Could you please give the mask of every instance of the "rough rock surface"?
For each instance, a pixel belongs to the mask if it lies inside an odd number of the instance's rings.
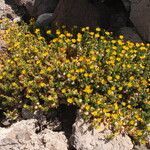
[[[102,4],[96,5],[98,4],[94,4],[90,1],[86,0],[60,0],[54,12],[54,19],[53,24],[62,25],[67,25],[69,28],[74,26],[85,27],[85,26],[94,27],[94,28],[97,26],[104,27],[105,29],[109,27],[109,22],[110,14],[109,10],[106,5]]]
[[[59,0],[15,0],[16,4],[20,6],[24,6],[27,10],[30,15],[34,17],[38,17],[40,15],[44,13],[50,13],[54,12],[55,9],[57,5]]]
[[[15,12],[11,7],[11,6],[6,4],[5,1],[6,0],[0,0],[0,19],[5,18],[3,17],[7,17],[13,19],[17,17],[16,13]]]
[[[124,35],[126,42],[128,40],[134,42],[142,42],[142,39],[141,38],[133,28],[129,27],[125,27],[121,28],[118,32],[118,34]]]
[[[74,125],[73,128],[74,128],[73,133],[70,139],[71,145],[77,150],[131,150],[133,147],[133,145],[130,138],[126,135],[125,136],[121,135],[116,136],[116,137],[111,140],[106,140],[106,136],[109,135],[110,135],[111,131],[107,130],[94,130],[92,131],[88,130],[89,126],[89,124],[85,123],[84,122],[82,119],[78,119]]]
[[[136,28],[141,36],[143,37],[143,39],[149,42],[150,42],[150,1],[148,0],[131,0],[131,9],[130,18]]]
[[[67,140],[63,133],[64,132],[54,132],[50,130],[43,130],[42,132],[38,133],[36,132],[40,130],[39,129],[37,124],[37,120],[34,119],[28,120],[21,121],[12,125],[11,127],[7,128],[0,128],[0,150],[26,150],[62,150],[60,149],[66,150],[68,149]]]

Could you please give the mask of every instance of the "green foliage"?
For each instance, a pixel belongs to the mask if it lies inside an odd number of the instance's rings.
[[[103,123],[105,127],[110,129],[117,133],[123,132],[133,136],[135,140],[142,142],[146,139],[150,129],[149,125],[150,111],[149,90],[148,86],[150,67],[149,54],[150,44],[137,43],[133,43],[129,41],[125,42],[123,36],[120,36],[117,40],[113,39],[112,34],[104,31],[98,27],[94,32],[90,31],[88,27],[82,28],[80,33],[75,36],[63,29],[63,31],[59,30],[56,31],[57,38],[54,39],[47,44],[42,36],[40,36],[40,30],[36,28],[35,35],[31,34],[28,30],[27,25],[24,24],[20,26],[14,23],[11,24],[7,23],[7,29],[3,38],[7,43],[9,48],[0,59],[0,108],[4,110],[8,116],[18,117],[19,112],[22,108],[26,108],[33,112],[37,110],[47,111],[52,108],[57,107],[62,103],[70,105],[75,105],[79,108],[80,112],[85,120],[90,121],[93,126],[97,128]],[[47,31],[48,36],[52,31]]]

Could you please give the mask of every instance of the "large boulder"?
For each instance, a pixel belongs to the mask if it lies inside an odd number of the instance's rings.
[[[109,22],[110,14],[109,10],[103,3],[95,4],[92,1],[88,0],[60,0],[54,12],[54,19],[53,24],[61,25],[65,25],[70,28],[74,26],[83,27],[87,26],[92,27],[100,26],[101,27],[108,28],[109,26]]]
[[[94,130],[89,130],[90,125],[87,123],[86,123],[81,119],[77,119],[77,120],[73,126],[73,133],[70,139],[70,142],[73,147],[77,150],[131,150],[133,147],[133,145],[130,138],[126,135],[121,135],[121,134],[117,136],[110,140],[106,140],[108,139],[105,137],[110,137],[108,136],[112,133],[111,132],[110,130],[105,130],[103,126],[102,126],[100,130],[92,129]]]
[[[29,14],[34,17],[38,17],[40,15],[44,13],[53,13],[57,5],[59,0],[13,0],[15,1],[17,5],[22,6],[24,6]]]
[[[41,132],[39,132],[40,130],[38,123],[36,119],[33,119],[29,120],[24,120],[14,124],[11,127],[7,128],[0,128],[0,150],[26,150],[62,150],[60,149],[66,150],[68,149],[67,140],[63,132],[54,132],[50,130],[46,129]]]
[[[150,42],[150,1],[148,0],[131,0],[131,9],[130,18],[140,35],[142,36],[145,41]]]

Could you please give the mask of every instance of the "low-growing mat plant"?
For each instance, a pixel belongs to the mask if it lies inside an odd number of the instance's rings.
[[[36,29],[34,35],[30,32],[27,25],[23,23],[20,26],[16,23],[5,21],[2,22],[5,24],[6,30],[3,38],[9,48],[5,51],[1,52],[0,63],[0,109],[2,109],[7,117],[10,117],[17,120],[23,107],[33,112],[40,110],[46,112],[52,108],[56,108],[61,104],[74,105],[78,107],[81,114],[85,120],[90,122],[93,127],[99,128],[103,122],[106,128],[111,129],[115,134],[122,133],[128,134],[136,141],[146,144],[150,129],[150,97],[149,93],[150,59],[150,44],[139,43],[135,43],[128,41],[124,41],[124,37],[120,35],[117,40],[113,38],[112,33],[105,31],[100,28],[96,28],[95,31],[90,31],[89,27],[82,28],[80,32],[76,34],[76,36],[68,32],[63,26],[63,30],[58,29],[55,34],[56,38],[47,43],[44,38],[40,34],[40,30]],[[47,35],[51,34],[51,30],[47,30]]]

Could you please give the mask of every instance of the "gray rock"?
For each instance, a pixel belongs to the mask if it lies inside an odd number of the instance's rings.
[[[133,150],[149,150],[149,148],[148,148],[144,145],[142,145],[138,146],[140,145],[136,145]]]
[[[36,26],[45,28],[51,25],[51,23],[53,19],[53,13],[45,13],[41,15],[37,18],[36,22]]]
[[[131,1],[129,0],[122,0],[123,3],[127,12],[130,12],[131,5]]]
[[[145,41],[150,42],[150,1],[148,0],[132,0],[131,3],[131,9],[130,18],[140,35],[142,36]]]
[[[15,0],[15,1],[17,5],[26,7],[27,10],[30,15],[34,17],[37,17],[44,13],[49,13],[47,12],[51,13],[54,12],[55,9],[57,5],[59,0]]]
[[[16,123],[11,126],[12,127],[6,128],[0,128],[0,150],[59,150],[64,149],[62,150],[67,150],[68,145],[67,144],[67,140],[63,132],[59,132],[57,133],[47,129],[48,130],[43,130],[43,131],[37,134],[36,131],[38,130],[39,132],[39,128],[37,124],[37,120],[35,119],[32,119],[28,120],[24,120]]]
[[[129,41],[127,40],[134,42],[143,42],[141,38],[135,30],[136,29],[134,29],[130,27],[122,27],[118,32],[118,34],[120,34],[124,36],[126,41]]]
[[[89,124],[84,122],[82,119],[78,119],[74,125],[73,126],[73,133],[70,139],[70,142],[73,147],[77,150],[131,150],[133,147],[133,145],[130,138],[126,135],[125,136],[121,135],[121,134],[115,137],[111,140],[106,140],[106,137],[110,135],[111,133],[111,131],[109,130],[105,130],[103,126],[102,126],[101,130],[96,130],[94,129],[90,131],[89,128]]]
[[[34,116],[34,114],[27,109],[23,108],[21,112],[22,118],[25,119],[32,119]]]
[[[7,17],[11,19],[13,19],[17,17],[18,17],[14,10],[10,7],[12,6],[7,5],[5,2],[5,0],[0,0],[0,19]]]
[[[64,132],[54,132],[50,130],[47,129],[43,131],[40,135],[40,139],[42,139],[42,142],[45,143],[45,148],[46,146],[47,150],[68,150],[68,147],[67,142],[68,142],[64,134],[62,133]]]

